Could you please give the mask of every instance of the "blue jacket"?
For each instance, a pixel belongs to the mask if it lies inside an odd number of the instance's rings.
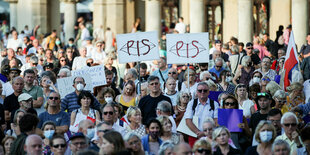
[[[151,154],[149,146],[149,134],[146,135],[141,138],[143,147],[145,152],[148,152],[148,154]],[[159,138],[158,137],[158,141],[159,145],[161,145],[163,141]]]

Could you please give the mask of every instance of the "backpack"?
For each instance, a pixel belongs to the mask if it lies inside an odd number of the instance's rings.
[[[196,106],[197,108],[198,103],[198,99],[194,99],[194,102],[192,107],[193,113],[194,115],[195,111]],[[208,111],[214,111],[215,107],[214,104],[214,100],[210,99],[210,105],[211,109]]]

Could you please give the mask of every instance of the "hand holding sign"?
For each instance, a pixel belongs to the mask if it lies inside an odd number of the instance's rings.
[[[117,49],[119,59],[119,63],[135,62],[140,61],[155,60],[159,59],[158,40],[157,32],[153,31],[155,32],[144,32],[125,34],[120,34],[116,36],[117,44]]]

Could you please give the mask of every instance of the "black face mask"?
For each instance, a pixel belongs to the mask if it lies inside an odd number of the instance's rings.
[[[91,63],[87,63],[87,66],[91,67]]]

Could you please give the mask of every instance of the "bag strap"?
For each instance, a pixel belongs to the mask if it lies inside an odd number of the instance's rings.
[[[237,69],[238,68],[240,56],[240,52],[238,55],[238,59],[236,65],[234,72],[235,74]]]

